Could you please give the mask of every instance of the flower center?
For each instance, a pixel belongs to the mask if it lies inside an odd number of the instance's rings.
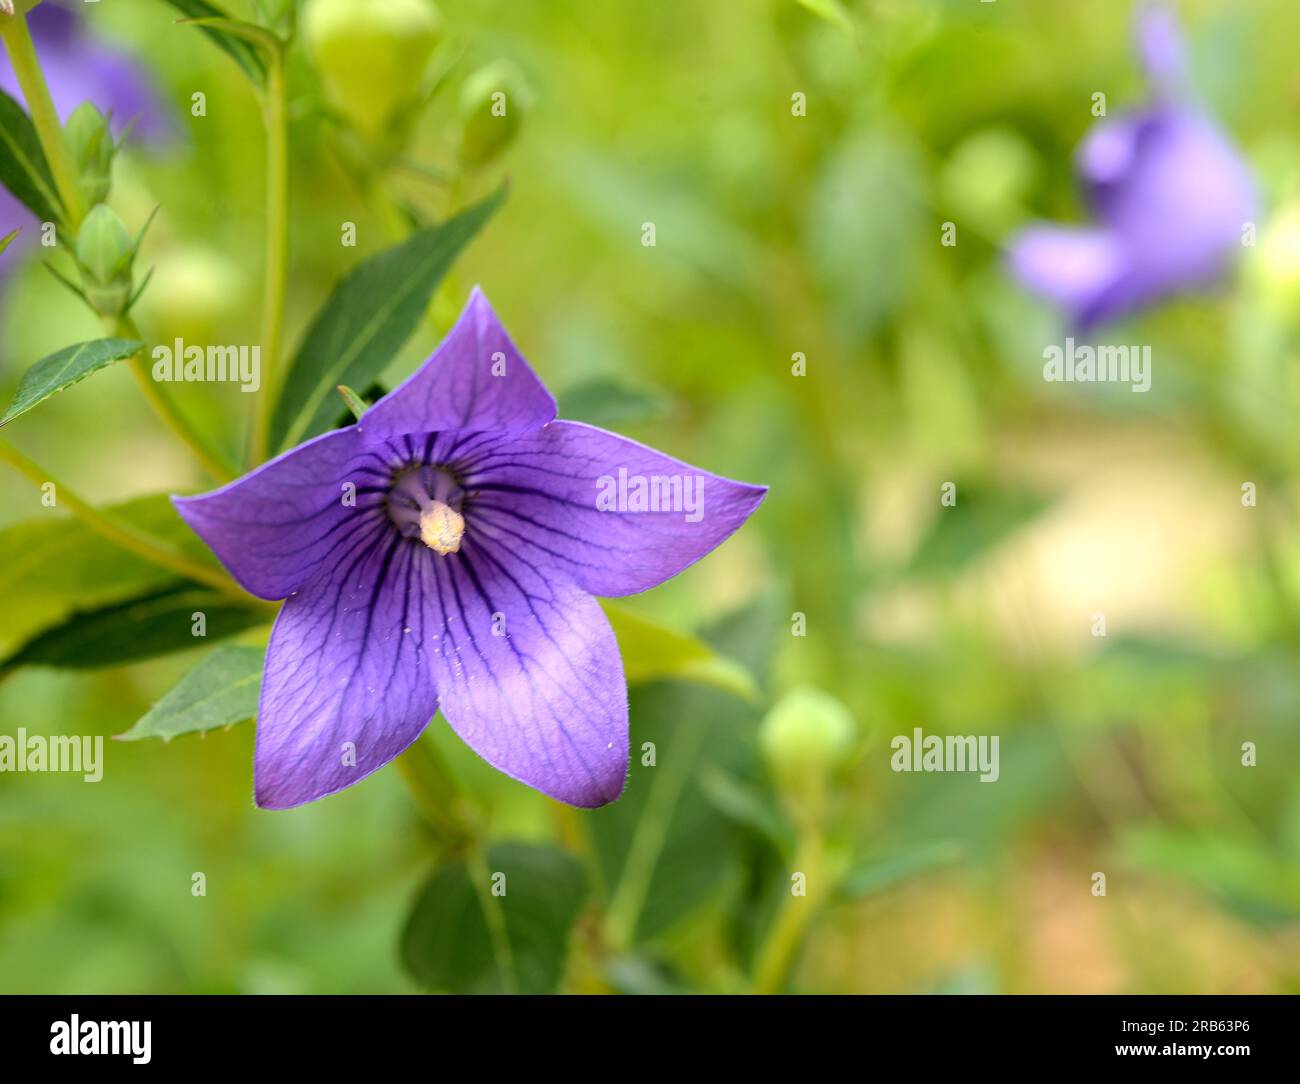
[[[465,521],[461,512],[463,492],[452,476],[444,470],[427,465],[410,468],[398,476],[388,494],[387,507],[390,518],[404,537],[417,538],[441,556],[458,552],[465,530]]]

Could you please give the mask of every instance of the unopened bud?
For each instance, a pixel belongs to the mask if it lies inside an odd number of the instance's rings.
[[[111,185],[111,173],[115,147],[107,120],[90,102],[84,102],[71,113],[65,126],[65,135],[78,170],[81,187],[89,205],[101,204],[108,196]]]
[[[856,731],[853,717],[842,703],[823,691],[807,686],[794,689],[779,700],[763,720],[758,733],[759,744],[773,777],[785,795],[796,799],[810,798],[819,791],[827,776],[842,763],[852,746]]]
[[[76,254],[85,294],[92,307],[102,315],[115,316],[124,311],[131,294],[134,244],[118,216],[104,203],[92,208],[79,228],[76,245]]]
[[[384,134],[398,111],[420,98],[422,75],[442,35],[442,20],[435,6],[427,0],[312,0],[302,15],[301,28],[330,103],[372,139]]]
[[[532,103],[531,90],[518,68],[508,61],[496,61],[473,72],[463,84],[460,98],[461,134],[460,154],[462,164],[469,169],[481,166],[498,156],[513,142]]]

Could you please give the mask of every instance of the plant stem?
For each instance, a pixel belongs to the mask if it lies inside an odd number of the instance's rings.
[[[473,838],[474,833],[465,812],[458,788],[430,735],[424,733],[398,757],[395,763],[440,846],[453,853],[463,850]]]
[[[786,895],[783,900],[756,957],[752,990],[758,994],[778,994],[784,986],[807,928],[826,894],[823,883],[828,874],[825,868],[825,842],[818,828],[809,828],[800,843],[795,859],[794,870],[804,874],[806,896]]]
[[[39,140],[54,179],[66,218],[65,224],[74,237],[84,216],[85,210],[77,171],[37,56],[25,16],[18,14],[0,21],[0,31]]]
[[[192,452],[209,475],[219,481],[230,481],[235,475],[235,471],[222,455],[210,447],[189,424],[170,397],[152,377],[142,350],[131,357],[129,365],[144,396],[156,413],[173,432]],[[134,340],[142,338],[132,318],[128,315],[122,315],[112,322],[106,322],[114,335]]]
[[[251,458],[254,466],[267,457],[272,409],[279,387],[279,350],[284,315],[288,253],[288,157],[287,96],[283,54],[280,49],[270,49],[264,105],[267,148],[265,281],[262,320],[262,389],[257,399],[253,424]]]
[[[66,506],[74,516],[104,538],[152,563],[251,604],[253,600],[223,572],[198,562],[156,537],[97,509],[7,442],[0,439],[0,460],[5,461],[40,488],[48,483],[54,486],[57,500]]]

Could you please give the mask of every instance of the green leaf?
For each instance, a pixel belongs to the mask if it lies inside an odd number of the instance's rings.
[[[20,233],[20,229],[14,229],[7,234],[0,238],[0,254],[4,251]]]
[[[265,651],[261,648],[226,645],[218,648],[190,671],[127,732],[119,736],[119,740],[138,740],[146,738],[161,738],[165,741],[178,735],[224,728],[256,716]]]
[[[200,29],[211,38],[214,43],[231,57],[256,85],[264,83],[266,72],[265,59],[250,41],[218,26],[200,25]],[[219,19],[235,22],[229,14],[216,5],[203,0],[166,0],[164,1],[190,19]]]
[[[606,932],[614,951],[623,951],[672,930],[719,892],[724,882],[737,873],[742,834],[704,792],[702,782],[710,765],[741,779],[755,773],[753,734],[758,722],[758,708],[718,689],[675,682],[658,682],[633,689],[630,696],[632,762],[630,779],[621,800],[585,815],[607,897]],[[707,637],[716,650],[732,655],[753,672],[765,672],[775,640],[776,610],[762,602],[728,618]],[[654,765],[647,764],[646,742],[654,745]]]
[[[336,389],[340,384],[364,388],[374,381],[418,326],[436,288],[462,250],[503,203],[507,189],[503,186],[496,193],[438,226],[427,229],[363,262],[338,284],[310,326],[291,364],[272,419],[272,443],[277,447],[291,446],[328,430],[337,414]]]
[[[20,103],[0,90],[0,182],[42,222],[61,221],[61,205],[51,173],[32,121]]]
[[[1035,495],[1015,492],[1004,493],[958,484],[955,506],[941,507],[929,532],[923,537],[906,569],[907,575],[923,577],[951,574],[992,550],[1045,511],[1052,501]]]
[[[853,24],[839,0],[795,0],[803,7],[814,14],[852,35],[854,34]]]
[[[796,841],[793,827],[767,793],[713,766],[707,766],[701,774],[700,783],[704,794],[715,807],[736,825],[747,829],[773,846],[779,854],[788,855],[793,853]]]
[[[0,419],[0,425],[4,425],[49,397],[112,363],[130,357],[144,346],[138,341],[116,339],[103,339],[73,345],[60,350],[39,361],[26,372],[13,401]]]
[[[564,851],[548,846],[511,842],[490,846],[483,862],[452,861],[438,869],[419,895],[402,934],[401,953],[406,968],[419,983],[429,989],[457,993],[546,993],[555,990],[563,977],[569,937],[587,896],[587,880],[582,865]],[[504,895],[492,895],[493,877],[504,874]]]
[[[628,684],[638,684],[660,679],[671,678],[720,688],[750,702],[757,701],[759,693],[755,679],[744,666],[715,652],[710,646],[694,637],[654,623],[619,605],[602,601],[602,606],[618,640]]]
[[[199,585],[183,581],[132,599],[91,610],[73,612],[66,620],[25,643],[0,664],[0,674],[24,666],[34,665],[73,669],[84,669],[114,666],[200,646],[267,622],[267,613],[239,604],[228,596]],[[193,615],[200,612],[206,616],[206,637],[197,637],[192,633]]]
[[[1221,830],[1195,830],[1151,824],[1127,829],[1121,837],[1121,850],[1127,860],[1138,868],[1183,880],[1215,898],[1242,918],[1261,924],[1292,922],[1300,912],[1300,869],[1290,857],[1263,838],[1240,835]]]
[[[941,841],[883,857],[876,856],[856,864],[845,873],[839,886],[839,893],[848,898],[858,898],[887,890],[911,878],[949,866],[961,860],[964,850],[956,841]]]
[[[650,391],[605,378],[594,378],[572,386],[559,396],[560,416],[568,420],[581,421],[591,425],[608,428],[644,423],[660,416],[665,412],[666,404],[662,397]]]
[[[48,510],[38,519],[25,521],[0,530],[0,597],[3,601],[3,618],[0,622],[0,653],[6,653],[38,631],[63,621],[75,609],[91,609],[130,598],[175,581],[175,574],[114,545],[83,524],[56,510]],[[165,495],[138,498],[106,509],[113,517],[145,531],[182,551],[186,556],[217,568],[214,558],[199,538],[184,524]]]

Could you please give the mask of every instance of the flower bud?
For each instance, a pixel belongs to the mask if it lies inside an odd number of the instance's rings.
[[[65,135],[77,167],[82,191],[91,206],[104,202],[110,190],[112,164],[116,149],[106,118],[89,102],[84,102],[73,111],[65,126]]]
[[[790,691],[769,711],[760,726],[758,736],[759,744],[774,779],[788,798],[815,800],[830,772],[843,762],[852,745],[856,731],[854,718],[841,702],[819,689],[803,686]]]
[[[397,112],[420,97],[422,75],[441,36],[442,20],[435,6],[427,0],[312,0],[303,13],[301,28],[330,103],[371,139],[382,136]]]
[[[125,310],[132,291],[132,266],[136,247],[118,216],[106,204],[97,204],[87,215],[79,228],[76,245],[76,254],[86,298],[95,310],[104,316],[117,316]]]
[[[515,137],[532,102],[532,92],[517,67],[508,61],[497,61],[476,70],[468,77],[462,87],[460,102],[461,131],[460,154],[462,165],[470,169],[482,166],[502,153]]]

